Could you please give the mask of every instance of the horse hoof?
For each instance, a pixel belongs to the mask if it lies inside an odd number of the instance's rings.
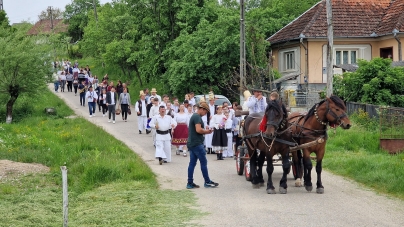
[[[266,190],[267,194],[276,194],[276,191],[273,189],[268,189]]]
[[[305,189],[309,192],[311,192],[313,188],[312,186],[305,186]]]
[[[265,186],[265,182],[260,182],[259,185],[260,187]]]
[[[295,182],[295,187],[302,187],[302,183],[300,179],[297,179]]]
[[[280,194],[287,194],[287,189],[285,188],[280,187],[279,190]]]
[[[259,189],[260,187],[260,185],[258,184],[252,184],[253,189]]]
[[[317,188],[316,191],[318,194],[323,194],[324,192],[324,188]]]

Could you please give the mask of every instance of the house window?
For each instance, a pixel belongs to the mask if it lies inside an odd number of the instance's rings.
[[[336,65],[343,64],[353,64],[357,63],[357,50],[336,50],[335,55],[335,61]]]
[[[290,52],[286,52],[284,53],[285,59],[285,71],[290,70],[294,70],[295,68],[295,52],[293,51],[288,51]]]

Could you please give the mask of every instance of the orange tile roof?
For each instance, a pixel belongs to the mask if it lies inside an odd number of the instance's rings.
[[[333,12],[334,37],[369,37],[374,31],[378,36],[382,35],[391,34],[394,28],[404,32],[404,0],[332,0]],[[322,0],[286,26],[267,39],[273,44],[299,39],[301,33],[307,38],[325,38],[327,35],[327,27],[326,4],[325,0]]]
[[[28,31],[28,35],[46,34],[48,34],[52,32],[51,25],[51,20],[40,20]],[[63,19],[54,19],[53,22],[54,32],[57,33],[63,32],[67,32],[68,25],[63,22]]]

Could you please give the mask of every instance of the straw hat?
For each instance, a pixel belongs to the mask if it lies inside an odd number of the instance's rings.
[[[201,97],[199,101],[200,102],[206,102],[204,97]]]
[[[157,92],[156,88],[152,88],[151,93],[155,92],[156,94]]]
[[[243,96],[244,94],[244,99],[247,100],[251,95],[250,91],[249,90],[245,90],[247,91],[244,91]]]
[[[198,107],[201,108],[202,108],[208,111],[209,113],[210,111],[210,109],[206,102],[200,102]]]
[[[210,91],[209,94],[209,100],[215,100],[214,94],[213,91]]]
[[[141,96],[145,96],[145,94],[142,89],[140,92],[139,99]]]

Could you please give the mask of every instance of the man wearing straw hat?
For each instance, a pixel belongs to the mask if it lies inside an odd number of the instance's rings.
[[[199,158],[201,171],[204,179],[204,187],[207,188],[217,187],[219,184],[212,181],[209,177],[207,165],[206,151],[203,146],[204,142],[204,135],[212,133],[212,129],[205,128],[202,118],[205,115],[210,111],[208,106],[206,102],[199,102],[197,113],[193,114],[189,121],[189,133],[187,142],[187,146],[189,150],[190,155],[190,160],[188,168],[188,178],[186,188],[189,189],[199,188],[200,186],[194,183],[194,170]]]
[[[248,98],[248,100],[246,103],[246,104],[249,109],[249,114],[256,113],[264,113],[267,106],[267,102],[266,97],[265,98],[262,94],[262,91],[255,88],[253,88],[253,93],[254,95]]]
[[[138,120],[138,128],[139,134],[143,134],[142,133],[143,130],[147,130],[147,114],[146,107],[147,103],[145,98],[146,94],[141,89],[139,97],[140,99],[136,102],[135,107],[135,111],[137,112]]]
[[[156,88],[152,88],[151,93],[151,97],[155,97],[158,98],[158,102],[161,103],[162,101],[162,100],[161,96],[157,94],[157,92]]]

